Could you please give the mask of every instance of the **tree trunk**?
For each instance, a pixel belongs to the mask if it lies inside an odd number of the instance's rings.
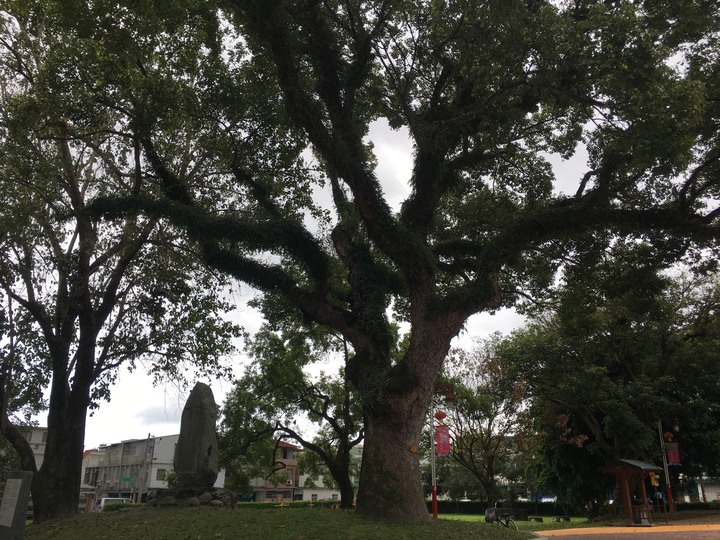
[[[330,474],[340,490],[340,507],[343,509],[353,509],[355,494],[350,474],[350,448],[347,443],[340,442],[338,450],[334,460],[323,458]],[[321,457],[326,454],[320,453]],[[345,434],[346,439],[348,434]]]
[[[69,419],[65,428],[58,426],[54,429],[48,428],[48,441],[43,463],[37,474],[33,478],[31,492],[32,490],[34,520],[37,524],[47,520],[71,516],[78,512],[79,496],[81,478],[84,437],[85,413],[82,414],[82,428],[78,429],[76,425],[80,418]]]
[[[13,425],[12,425],[3,411],[3,416],[0,420],[2,424],[0,431],[17,453],[20,460],[20,470],[33,472],[34,477],[37,473],[35,459],[31,446],[20,431]]]
[[[478,478],[485,492],[489,506],[493,506],[496,500],[495,480],[493,475],[493,477]]]
[[[89,405],[89,383],[76,373],[72,390],[65,380],[54,373],[51,390],[48,420],[48,434],[43,463],[33,480],[31,490],[33,501],[34,521],[39,524],[47,520],[72,516],[78,512],[87,410]]]
[[[345,475],[347,476],[338,484],[340,491],[340,505],[342,509],[348,509],[348,510],[353,508],[355,493],[349,475]]]
[[[384,521],[417,523],[431,519],[423,492],[419,456],[420,435],[427,417],[440,367],[448,351],[451,340],[462,324],[462,318],[449,318],[444,321],[430,321],[414,322],[409,348],[401,362],[394,368],[384,389],[384,398],[366,409],[365,440],[357,501],[357,512],[371,518]]]
[[[397,522],[421,522],[429,519],[429,514],[424,498],[419,460],[419,438],[427,407],[421,407],[423,411],[413,411],[410,403],[405,403],[402,411],[411,415],[402,414],[396,408],[391,415],[386,410],[373,414],[368,414],[367,418],[357,506],[357,512],[374,519]]]

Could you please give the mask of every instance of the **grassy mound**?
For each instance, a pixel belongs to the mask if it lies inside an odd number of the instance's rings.
[[[321,538],[325,540],[364,540],[368,539],[389,540],[435,540],[439,538],[466,539],[528,539],[531,535],[527,532],[513,532],[496,525],[474,522],[440,520],[418,525],[382,524],[364,519],[351,511],[330,510],[325,508],[292,508],[252,509],[240,505],[235,509],[203,507],[185,508],[157,508],[139,507],[118,512],[81,514],[67,519],[47,522],[39,525],[29,524],[25,530],[25,540],[114,540],[118,539],[173,540],[235,539],[250,538],[265,540],[308,540]]]

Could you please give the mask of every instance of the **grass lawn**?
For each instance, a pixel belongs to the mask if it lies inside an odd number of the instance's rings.
[[[538,531],[556,529],[561,529],[587,527],[597,526],[597,523],[590,522],[585,518],[579,518],[573,517],[570,522],[553,522],[551,517],[545,517],[543,523],[532,521],[516,521],[519,531]],[[450,514],[440,514],[438,519],[445,520],[454,520],[468,522],[475,522],[484,523],[484,515]]]
[[[319,508],[291,508],[257,509],[240,505],[235,509],[201,507],[177,509],[140,507],[121,512],[85,513],[67,519],[25,526],[25,540],[118,540],[131,539],[160,540],[247,539],[260,540],[364,540],[368,539],[389,540],[436,540],[441,537],[456,540],[501,539],[518,540],[531,538],[530,530],[514,532],[498,526],[479,521],[443,519],[419,525],[382,524],[364,519],[352,512]]]

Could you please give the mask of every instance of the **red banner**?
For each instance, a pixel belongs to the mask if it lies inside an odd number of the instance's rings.
[[[679,443],[666,443],[668,465],[680,465]]]
[[[436,457],[448,457],[451,453],[451,446],[450,439],[449,426],[445,425],[435,425],[436,451]]]

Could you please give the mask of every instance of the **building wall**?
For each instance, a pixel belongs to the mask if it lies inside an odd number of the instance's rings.
[[[703,478],[700,488],[704,497],[704,502],[720,501],[720,479]]]
[[[334,500],[340,501],[340,494],[339,490],[328,488],[324,486],[323,478],[322,477],[312,482],[313,486],[309,488],[306,484],[307,475],[300,476],[300,485],[302,486],[298,491],[299,496],[296,500],[309,501]]]
[[[104,446],[99,449],[102,453],[97,466],[96,487],[96,500],[105,497],[126,497],[135,500],[139,500],[142,493],[147,492],[147,470],[151,461],[154,438],[128,440]]]
[[[287,474],[288,478],[284,484],[274,485],[273,482],[260,478],[252,479],[250,483],[254,490],[255,500],[259,502],[283,500],[286,501],[298,500],[301,495],[301,490],[299,490],[299,475],[297,459],[297,453],[303,450],[301,448],[281,441],[278,445],[278,454],[275,462],[284,466],[283,472]]]
[[[30,428],[26,427],[19,427],[18,429],[22,432],[25,438],[29,443],[34,455],[36,466],[39,470],[44,460],[44,456],[48,433],[48,429],[45,427],[34,427]]]
[[[98,472],[100,463],[104,458],[104,450],[94,449],[93,450],[85,451],[83,455],[82,472],[82,477],[81,484],[88,486],[95,486],[98,481]]]
[[[341,496],[339,490],[325,487],[321,478],[313,482],[314,487],[305,487],[308,475],[301,475],[298,468],[297,455],[304,451],[303,448],[280,441],[279,446],[280,452],[276,461],[285,465],[287,473],[290,478],[287,485],[274,486],[272,483],[260,478],[253,479],[250,483],[253,488],[255,500],[261,502],[282,500],[299,500],[303,501],[326,500],[340,500]],[[356,445],[351,451],[351,460],[358,465],[362,459],[363,445]]]
[[[134,439],[103,446],[85,457],[84,462],[83,482],[94,488],[93,498],[96,501],[104,497],[126,497],[139,502],[149,490],[167,488],[168,475],[173,469],[174,452],[180,434],[159,437],[149,437],[145,439]],[[221,470],[213,487],[224,487],[225,471]]]
[[[179,434],[155,437],[149,472],[148,489],[158,489],[167,488],[167,475],[172,471],[174,457],[175,447],[179,438]]]

